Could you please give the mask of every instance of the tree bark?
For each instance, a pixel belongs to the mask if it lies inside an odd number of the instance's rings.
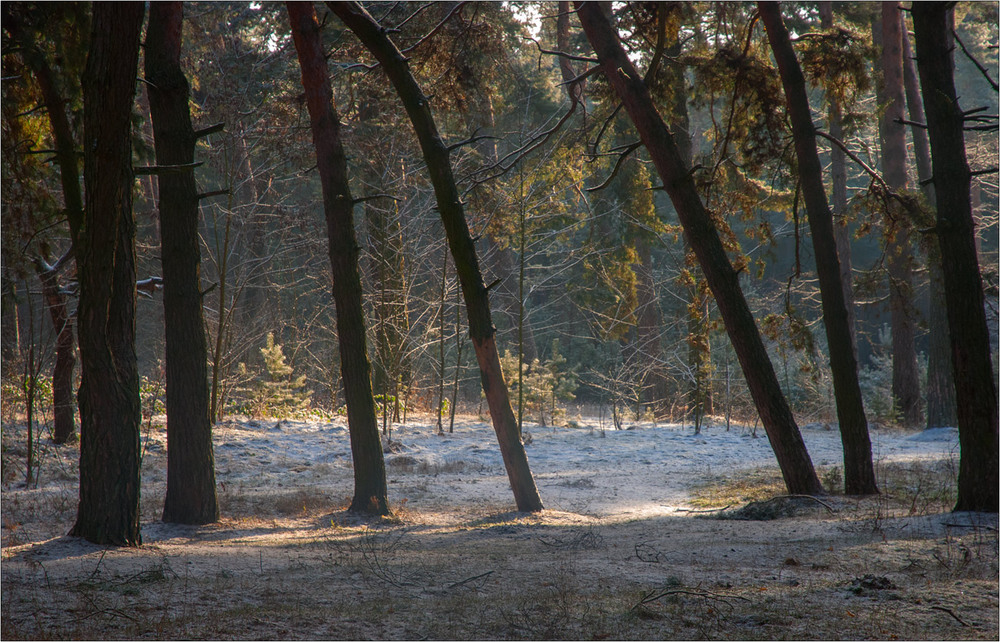
[[[167,436],[168,448],[167,483],[162,521],[189,524],[204,524],[218,521],[219,513],[216,491],[207,370],[208,352],[203,313],[200,271],[199,202],[196,182],[192,171],[168,172],[157,175],[161,241],[161,259],[164,282]],[[145,46],[145,73],[157,165],[187,165],[193,163],[197,138],[192,127],[189,109],[189,85],[180,65],[183,13],[182,2],[151,3]]]
[[[596,2],[575,2],[577,12],[587,36],[597,55],[604,73],[615,93],[622,101],[661,177],[689,241],[705,274],[742,367],[751,393],[790,493],[817,494],[823,491],[790,409],[783,395],[759,332],[739,285],[739,278],[726,253],[710,214],[704,207],[691,177],[690,169],[682,160],[674,139],[656,110],[647,87],[626,54],[610,21]]]
[[[986,320],[983,289],[975,242],[975,223],[972,213],[970,193],[971,174],[966,155],[964,139],[964,115],[957,99],[948,45],[949,34],[948,19],[949,3],[921,2],[912,6],[918,67],[927,118],[937,210],[936,228],[941,250],[956,392],[961,453],[956,510],[998,511],[998,412],[996,383],[991,363],[990,332]]]
[[[328,6],[358,38],[380,63],[400,98],[412,123],[423,153],[463,292],[469,321],[469,329],[480,370],[483,388],[517,507],[521,511],[540,511],[543,507],[530,471],[526,454],[519,438],[517,422],[511,407],[507,385],[503,378],[495,340],[495,329],[491,316],[488,291],[483,282],[475,247],[470,234],[452,171],[448,150],[440,136],[429,107],[429,100],[423,93],[409,69],[406,59],[374,19],[357,2],[329,2]]]
[[[890,201],[885,223],[887,231],[886,260],[889,279],[889,296],[891,320],[893,375],[892,390],[903,424],[912,428],[921,422],[920,390],[915,347],[915,310],[913,305],[911,232],[913,226],[900,203]],[[905,127],[901,123],[905,109],[903,81],[901,22],[898,4],[894,2],[882,2],[882,55],[881,60],[884,77],[883,89],[880,102],[888,102],[879,124],[884,178],[891,189],[898,191],[906,189],[908,182],[906,163]]]
[[[135,225],[132,213],[131,117],[137,73],[140,31],[144,12],[143,3],[95,3],[91,47],[82,83],[84,94],[84,158],[86,201],[83,223],[76,239],[80,298],[78,310],[82,381],[78,397],[81,419],[80,474],[80,496],[77,519],[70,534],[98,544],[137,546],[141,544],[139,501],[140,484],[139,449],[140,400],[135,350]]]
[[[23,58],[32,70],[39,87],[48,116],[54,144],[56,161],[59,168],[65,213],[70,225],[71,239],[77,235],[83,218],[83,199],[79,181],[79,163],[76,143],[66,111],[65,100],[57,87],[55,76],[49,62],[15,19],[7,26],[21,48]],[[74,438],[76,433],[73,385],[73,373],[76,361],[73,324],[68,312],[66,296],[60,292],[57,268],[37,259],[35,265],[57,338],[55,363],[52,374],[53,402],[53,441],[57,444],[66,443]]]
[[[53,406],[53,442],[61,445],[75,439],[75,406],[73,396],[73,374],[76,361],[73,325],[68,309],[67,298],[60,290],[57,271],[39,260],[36,263],[36,270],[42,285],[42,291],[56,335],[56,356],[52,376]]]
[[[856,362],[858,358],[856,322],[851,245],[851,235],[847,220],[848,210],[846,155],[842,149],[836,145],[830,145],[830,168],[832,199],[832,212],[834,223],[834,233],[838,256],[841,282],[848,318],[848,323],[852,340],[852,350]],[[829,97],[828,119],[831,136],[838,140],[843,140],[844,136],[842,107],[836,97]],[[828,30],[834,28],[833,3],[827,0],[819,3],[822,28]]]
[[[939,242],[936,235],[925,235],[924,246],[927,251],[927,265],[929,286],[928,327],[928,356],[926,388],[926,428],[957,426],[956,403],[945,296],[943,269]],[[901,29],[904,70],[904,86],[910,122],[924,123],[926,118],[907,30]],[[920,188],[931,205],[935,203],[929,142],[926,129],[918,126],[910,126]]]
[[[831,211],[828,205],[804,77],[796,57],[777,2],[759,2],[758,7],[784,87],[798,163],[798,172],[807,211],[817,270],[840,430],[844,449],[845,491],[848,495],[874,494],[878,492],[871,455],[871,446],[858,377],[852,337],[841,279]]]
[[[311,2],[287,2],[287,7],[301,70],[321,181],[328,236],[340,355],[355,475],[355,492],[349,511],[386,516],[389,512],[385,467],[372,392],[362,302],[362,293],[358,265],[359,250],[355,234],[353,215],[354,201],[350,193],[346,157],[341,139],[339,119],[334,105],[331,85],[315,10]]]

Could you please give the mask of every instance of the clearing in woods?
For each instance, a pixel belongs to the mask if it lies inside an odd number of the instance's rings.
[[[998,639],[998,547],[996,515],[952,514],[958,433],[945,429],[915,433],[878,429],[871,435],[882,495],[869,498],[787,498],[765,437],[746,427],[711,424],[696,436],[689,426],[641,424],[617,432],[597,419],[578,418],[557,429],[532,426],[528,454],[546,510],[538,515],[516,513],[489,423],[466,416],[449,435],[437,436],[431,418],[395,428],[385,450],[394,518],[364,522],[344,513],[353,488],[344,422],[228,421],[214,429],[222,521],[197,528],[160,523],[166,466],[163,423],[147,423],[143,435],[143,547],[136,549],[105,548],[65,536],[76,514],[77,448],[39,443],[41,464],[38,488],[23,489],[24,429],[12,424],[3,426],[2,638],[178,639],[182,638],[387,639],[556,638],[589,639],[719,638],[738,639]],[[840,485],[840,439],[836,430],[816,424],[803,429],[804,439],[827,487]]]

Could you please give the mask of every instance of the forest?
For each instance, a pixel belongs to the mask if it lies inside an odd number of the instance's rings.
[[[1000,84],[1000,4],[993,2],[62,2],[2,4],[2,222],[0,232],[2,635],[6,638],[731,638],[995,639],[998,634],[998,333],[1000,329]]]

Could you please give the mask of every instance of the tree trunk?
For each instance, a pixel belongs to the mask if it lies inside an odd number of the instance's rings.
[[[189,524],[207,524],[218,520],[219,512],[216,491],[207,369],[208,352],[203,313],[200,270],[199,201],[196,182],[192,171],[159,173],[158,184],[162,268],[164,283],[167,437],[168,446],[167,485],[162,521]],[[181,1],[151,3],[145,50],[145,74],[158,166],[193,164],[197,138],[191,123],[189,108],[189,86],[180,65],[183,11]]]
[[[540,511],[542,507],[523,446],[519,438],[516,419],[511,408],[508,389],[503,377],[495,340],[495,330],[491,317],[488,292],[483,282],[475,247],[465,218],[463,208],[452,172],[448,150],[438,132],[426,97],[414,79],[405,58],[387,36],[385,32],[361,6],[354,2],[332,2],[327,4],[379,61],[396,90],[411,120],[422,150],[433,185],[438,206],[462,289],[469,321],[469,329],[480,370],[483,388],[518,510],[523,511]]]
[[[832,212],[834,224],[834,235],[836,243],[842,289],[848,317],[848,325],[852,340],[852,350],[856,362],[858,359],[856,322],[851,245],[851,235],[847,220],[848,206],[846,164],[846,154],[838,145],[831,145],[830,154],[830,169],[832,193]],[[830,97],[828,113],[829,127],[831,136],[842,141],[844,136],[842,108],[837,97]],[[834,28],[833,11],[833,3],[829,1],[819,2],[822,28],[828,30]]]
[[[339,345],[355,476],[355,493],[349,511],[381,515],[389,514],[385,467],[371,386],[358,263],[359,250],[355,234],[353,216],[354,201],[350,193],[346,157],[340,137],[340,123],[334,104],[329,75],[319,32],[319,25],[312,2],[287,2],[287,8],[300,64],[321,181],[328,236]]]
[[[135,225],[132,213],[131,117],[137,73],[140,31],[144,12],[143,3],[95,3],[91,47],[83,77],[84,107],[84,158],[86,201],[84,222],[76,239],[80,299],[78,310],[82,382],[79,393],[81,424],[80,467],[80,497],[77,519],[71,533],[98,544],[140,546],[139,505],[140,480],[139,457],[139,426],[141,417],[135,347]]]
[[[682,160],[673,137],[657,112],[646,85],[626,54],[608,18],[596,2],[575,2],[577,12],[611,87],[623,103],[662,179],[690,243],[704,272],[740,361],[753,398],[789,491],[793,493],[815,494],[823,491],[790,409],[782,393],[758,329],[741,290],[738,275],[729,260],[710,215],[699,197],[688,167]]]
[[[921,422],[920,389],[914,340],[915,332],[912,279],[911,223],[900,203],[890,200],[885,224],[887,237],[886,249],[892,336],[893,376],[892,390],[903,424],[912,428]],[[899,191],[907,188],[905,128],[901,123],[905,109],[903,81],[901,22],[898,4],[894,2],[883,2],[881,23],[882,55],[881,59],[884,79],[880,102],[889,102],[879,124],[884,178],[891,189]]]
[[[759,2],[758,6],[779,71],[785,92],[797,157],[799,178],[807,210],[818,276],[840,430],[844,449],[845,491],[849,496],[878,493],[871,454],[871,446],[858,377],[852,337],[842,285],[831,211],[828,206],[804,76],[795,56],[791,41],[776,2]]]
[[[73,396],[73,374],[76,361],[73,325],[68,309],[66,297],[60,290],[57,271],[39,260],[36,263],[36,269],[42,285],[42,290],[56,335],[56,357],[52,375],[53,411],[53,442],[61,445],[75,439],[75,406]]]
[[[79,180],[79,163],[76,143],[66,111],[65,102],[56,85],[55,75],[47,59],[20,27],[15,20],[8,27],[21,48],[23,58],[32,70],[39,87],[48,116],[54,144],[56,161],[59,167],[64,206],[73,239],[78,234],[83,217],[83,201]],[[72,321],[69,316],[65,295],[59,291],[58,271],[73,254],[72,248],[66,257],[57,262],[57,266],[50,266],[42,261],[36,261],[35,266],[57,338],[55,362],[52,375],[53,397],[53,441],[58,444],[66,443],[75,437],[75,405],[73,393],[73,372],[75,365],[75,340]]]
[[[927,251],[927,264],[929,285],[928,328],[928,357],[926,389],[926,428],[957,426],[956,403],[945,296],[943,270],[939,243],[936,235],[925,235],[923,241]],[[916,123],[924,123],[926,118],[907,30],[902,28],[902,37],[904,76],[904,86],[910,121]],[[911,131],[918,176],[922,191],[930,204],[935,203],[929,142],[926,129],[912,125]]]
[[[923,2],[912,5],[918,68],[927,117],[937,209],[936,229],[941,250],[958,411],[961,453],[956,510],[998,511],[998,412],[996,382],[992,368],[989,331],[986,319],[982,281],[978,263],[970,195],[971,174],[966,156],[964,138],[964,115],[958,103],[948,45],[948,3]]]

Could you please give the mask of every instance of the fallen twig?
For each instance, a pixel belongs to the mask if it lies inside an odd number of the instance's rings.
[[[495,571],[490,570],[485,572],[453,583],[448,586],[449,589],[454,588],[465,585],[469,583],[486,577],[490,575]]]
[[[946,613],[950,615],[962,625],[966,627],[970,627],[971,626],[954,613],[954,611],[949,608],[940,606],[931,606],[930,608],[934,610],[938,610]]]

